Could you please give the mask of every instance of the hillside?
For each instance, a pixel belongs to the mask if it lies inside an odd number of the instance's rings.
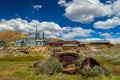
[[[62,39],[60,38],[48,38],[52,41],[54,41],[54,40],[58,41],[62,41]]]
[[[19,32],[8,30],[7,31],[1,32],[0,33],[0,40],[1,40],[5,41],[7,45],[9,45],[13,44],[13,42],[20,39],[25,37],[26,36],[28,35],[20,32]]]

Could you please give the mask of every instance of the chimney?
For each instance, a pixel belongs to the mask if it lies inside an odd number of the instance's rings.
[[[36,26],[35,35],[37,35],[37,28]]]
[[[43,33],[43,37],[42,35],[44,41],[44,31]]]

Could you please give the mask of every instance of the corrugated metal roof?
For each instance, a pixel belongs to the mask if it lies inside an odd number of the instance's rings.
[[[78,46],[78,44],[65,44],[62,46]]]

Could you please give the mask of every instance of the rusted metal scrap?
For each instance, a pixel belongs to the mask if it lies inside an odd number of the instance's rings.
[[[29,51],[25,50],[21,50],[19,51],[25,54],[29,54]]]
[[[100,64],[94,59],[90,57],[87,58],[82,61],[82,67],[80,68],[85,68],[83,67],[88,66],[92,68],[95,66],[100,66]]]
[[[65,53],[61,52],[58,52],[60,53],[55,53],[52,55],[55,59],[56,58],[62,63],[63,67],[66,67],[71,64],[76,64],[74,63],[78,60],[76,59],[79,59],[79,55],[75,53],[65,52],[67,53],[63,52]]]

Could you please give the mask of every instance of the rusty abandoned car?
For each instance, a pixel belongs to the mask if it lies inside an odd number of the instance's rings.
[[[79,55],[75,53],[71,53],[67,52],[65,53],[58,53],[51,55],[55,58],[56,58],[62,63],[63,67],[66,67],[71,64],[75,64],[75,62],[79,59]]]
[[[90,57],[87,58],[82,61],[82,67],[80,68],[85,68],[83,67],[88,66],[92,68],[95,66],[100,66],[100,64],[94,59]]]

